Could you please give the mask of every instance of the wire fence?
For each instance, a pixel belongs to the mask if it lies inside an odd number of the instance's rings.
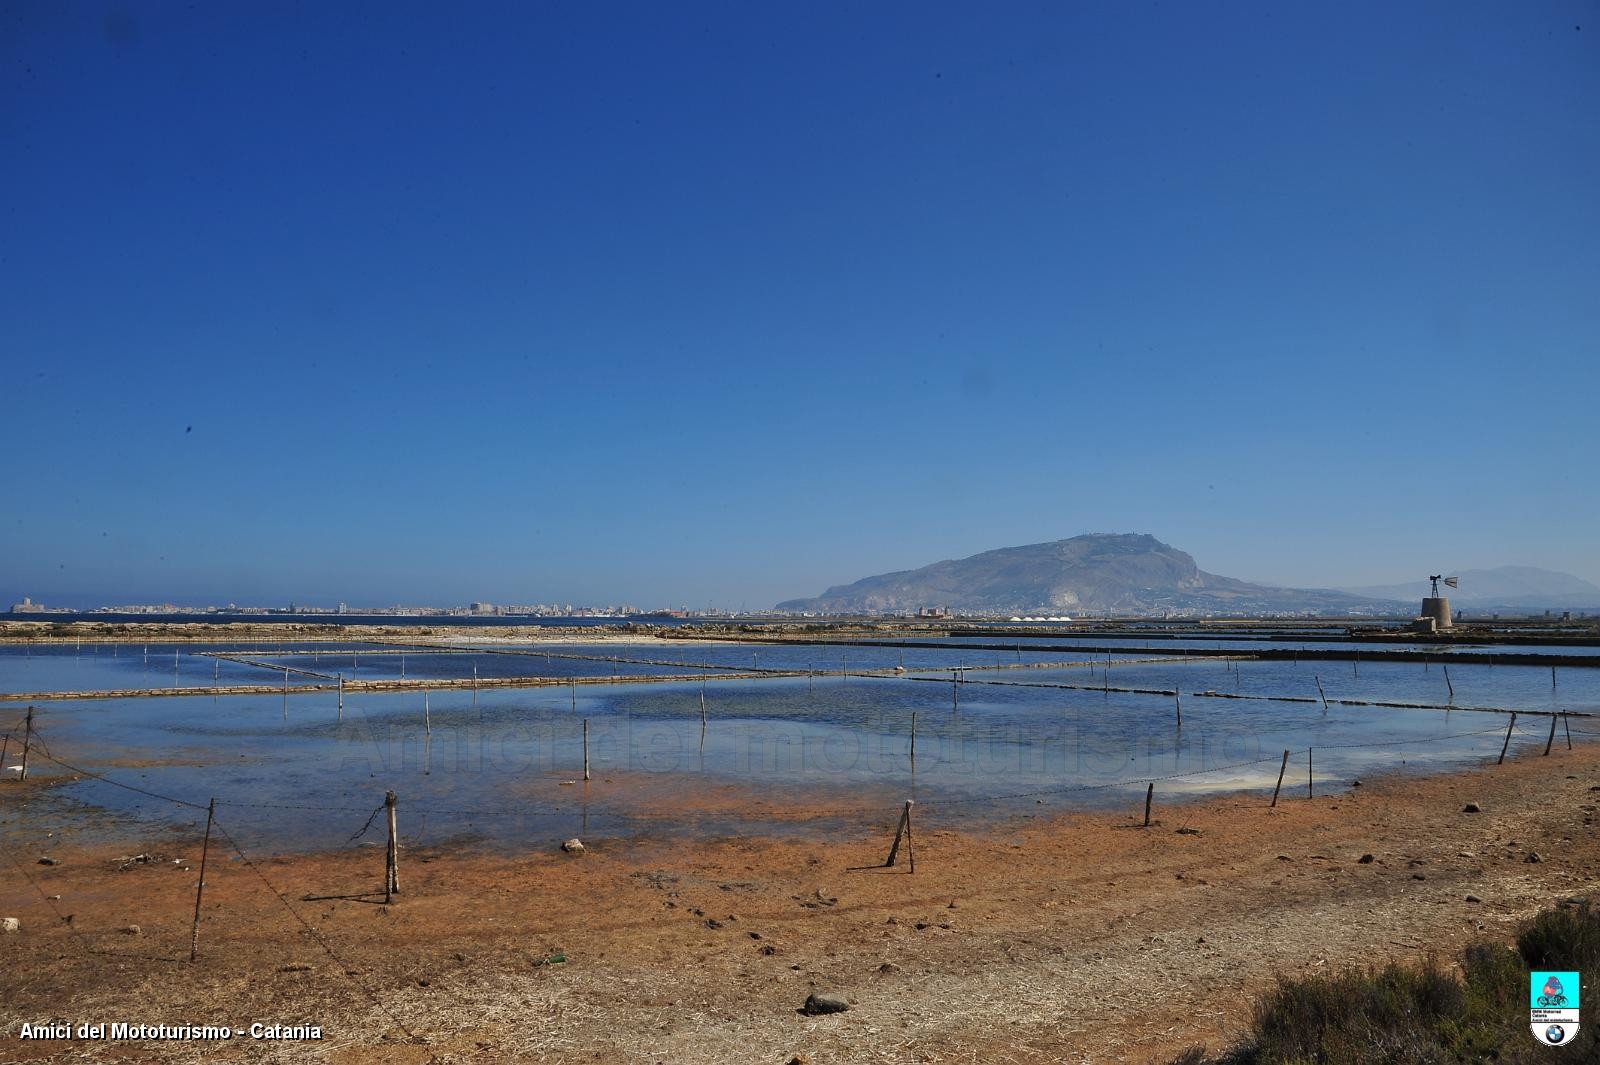
[[[355,843],[373,831],[386,809],[394,810],[393,796],[375,807],[345,805],[251,802],[215,799],[208,805],[135,784],[66,760],[51,752],[46,739],[34,725],[30,733],[40,758],[72,773],[187,811],[208,813],[208,838],[213,833],[297,926],[332,960],[359,997],[388,1020],[409,1042],[424,1049],[432,1062],[439,1060],[425,1038],[396,1013],[371,984],[303,911],[216,813],[219,807],[226,811],[313,812],[323,815],[350,815],[352,824],[360,824],[346,842]],[[1146,786],[1145,826],[1150,825],[1150,800],[1157,784],[1205,777],[1278,762],[1281,788],[1284,768],[1296,752],[1287,749],[1280,754],[1160,774],[915,802],[917,811],[978,807],[1025,799]],[[1507,726],[1467,731],[1450,731],[1432,736],[1358,743],[1320,744],[1301,749],[1308,768],[1307,787],[1309,795],[1312,779],[1309,774],[1314,751],[1440,743],[1491,735],[1504,736],[1506,745],[1517,736],[1538,738],[1540,730],[1519,727],[1514,719]],[[81,950],[93,955],[129,957],[125,952],[108,951],[79,929],[9,846],[0,846],[0,852]],[[900,817],[885,867],[895,865],[903,836],[912,872],[915,868],[911,847],[911,801],[891,812],[880,805],[860,807],[858,812]],[[427,803],[406,804],[405,809],[422,817],[431,814],[493,816],[505,814],[505,807],[488,809]],[[202,923],[200,900],[206,881],[203,873],[196,885],[194,935],[198,939]],[[389,826],[391,855],[398,854],[399,841],[392,818]],[[1600,734],[1577,729],[1579,736]],[[301,902],[324,897],[307,895]]]

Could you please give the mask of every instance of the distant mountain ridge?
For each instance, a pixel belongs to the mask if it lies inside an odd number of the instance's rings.
[[[945,606],[962,613],[1031,615],[1093,612],[1130,614],[1261,613],[1398,613],[1397,605],[1338,591],[1276,588],[1201,571],[1190,555],[1147,534],[1087,534],[1058,541],[986,551],[964,559],[942,561],[917,569],[883,574],[827,589],[821,596],[778,603],[778,610],[827,614],[906,614],[925,607]]]
[[[1460,579],[1456,589],[1442,589],[1455,604],[1481,607],[1492,606],[1533,609],[1586,608],[1600,607],[1600,587],[1572,574],[1533,567],[1508,565],[1485,569],[1446,571]],[[1400,584],[1369,586],[1343,589],[1353,594],[1383,599],[1416,600],[1430,593],[1430,583],[1424,579]]]

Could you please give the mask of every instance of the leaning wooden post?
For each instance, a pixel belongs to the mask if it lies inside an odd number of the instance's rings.
[[[431,736],[431,712],[428,693],[425,690],[424,697],[425,723],[425,733]]]
[[[910,742],[910,759],[914,764],[916,751],[917,712],[913,711],[911,715]]]
[[[395,793],[391,790],[386,793],[385,806],[387,810],[388,840],[386,860],[385,904],[390,903],[394,894],[399,894],[398,875],[398,848],[396,814],[397,799]]]
[[[1550,754],[1555,736],[1557,722],[1556,715],[1551,713],[1550,730],[1547,740],[1547,745],[1542,755],[1547,756]]]
[[[337,707],[339,719],[342,720],[342,713],[344,686],[344,679],[342,673],[337,675]]]
[[[1565,731],[1567,744],[1569,750],[1573,749],[1567,712],[1563,711],[1561,715],[1562,719],[1563,727]]]
[[[0,738],[0,771],[3,771],[6,755],[9,749],[10,732],[4,734],[3,738]]]
[[[1274,791],[1271,803],[1269,808],[1275,808],[1286,771],[1287,763],[1291,752],[1285,749],[1280,769],[1280,773]]]
[[[589,729],[588,720],[584,718],[582,727],[583,743],[583,779],[586,783],[591,779],[590,774],[589,745]]]
[[[957,673],[952,670],[952,711],[955,712],[959,710],[959,692],[957,680]]]
[[[899,819],[894,839],[884,865],[886,867],[891,867],[895,865],[901,840],[905,838],[909,830],[910,809],[912,801],[906,800]]]
[[[1449,675],[1448,664],[1443,664],[1443,673],[1447,686],[1447,690],[1449,698],[1449,702],[1453,704],[1454,695],[1452,683]]]
[[[1174,693],[1176,717],[1176,724],[1179,729],[1182,724],[1181,703],[1181,693],[1175,689]]]
[[[1326,713],[1328,709],[1328,704],[1325,693],[1321,684],[1319,676],[1313,676],[1321,699],[1324,712]]]
[[[191,950],[189,959],[191,963],[196,961],[202,901],[211,831],[214,820],[214,811],[216,800],[213,796],[209,803],[207,822],[203,843],[199,875],[191,933]]]
[[[1313,755],[1313,748],[1308,747],[1308,776],[1307,780],[1308,792],[1308,799],[1314,798],[1314,792]]]
[[[1501,753],[1497,761],[1497,765],[1502,764],[1509,746],[1509,742],[1516,722],[1517,712],[1512,711]]]
[[[27,777],[29,756],[31,748],[32,725],[35,712],[34,708],[31,704],[27,709],[25,728],[25,734],[19,780],[26,781]]]
[[[1149,827],[1151,820],[1151,810],[1153,798],[1154,784],[1153,781],[1148,784],[1147,793],[1145,801],[1143,827]]]

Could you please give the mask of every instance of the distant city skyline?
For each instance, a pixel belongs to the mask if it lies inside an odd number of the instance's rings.
[[[1600,381],[1599,25],[1579,2],[1357,4],[1330,11],[1274,4],[1018,6],[502,5],[164,6],[18,3],[0,37],[0,147],[8,161],[0,313],[7,452],[0,481],[0,602],[471,603],[472,599],[757,608],[886,571],[1090,532],[1150,532],[1215,573],[1294,588],[1394,584],[1452,567],[1539,566],[1600,583],[1600,499],[1589,438]]]

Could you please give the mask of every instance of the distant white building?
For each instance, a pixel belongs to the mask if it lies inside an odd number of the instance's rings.
[[[11,613],[41,613],[45,612],[45,608],[43,604],[37,604],[32,602],[30,597],[25,597],[22,602],[11,606]]]

